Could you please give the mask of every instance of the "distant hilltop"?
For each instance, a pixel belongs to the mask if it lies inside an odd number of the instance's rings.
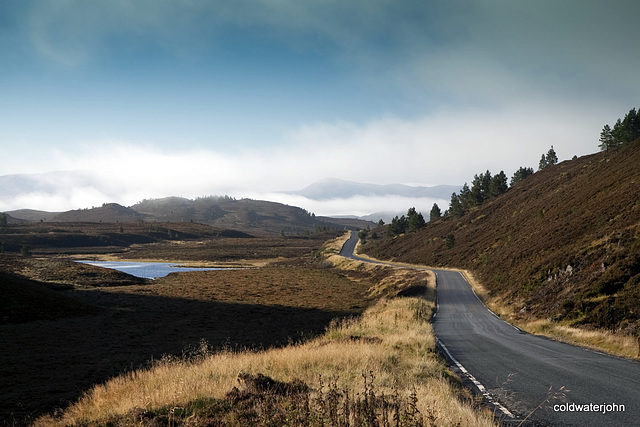
[[[318,210],[331,211],[341,211],[341,215],[332,215],[342,219],[349,218],[377,222],[381,219],[388,223],[393,217],[405,214],[408,208],[414,206],[425,213],[436,202],[441,205],[449,200],[453,192],[460,190],[460,185],[415,186],[400,184],[388,184],[384,185],[365,183],[334,178],[325,178],[298,190],[273,192],[275,201],[286,205],[313,206]],[[54,211],[27,209],[6,209],[12,220],[43,221],[57,221],[122,222],[148,219],[191,220],[210,224],[221,218],[221,204],[231,205],[231,201],[216,197],[192,200],[182,197],[169,197],[158,199],[149,199],[129,207],[108,203],[95,208],[69,211]],[[76,193],[102,194],[106,202],[115,198],[107,195],[112,193],[104,184],[86,171],[58,171],[39,174],[21,174],[0,176],[0,201],[6,202],[5,206],[30,207],[18,205],[31,200],[72,200]],[[248,199],[239,199],[243,205],[249,205]],[[350,226],[366,226],[366,224],[350,223]]]
[[[303,231],[312,231],[318,228],[341,228],[355,229],[369,227],[376,224],[360,219],[319,217],[301,208],[274,202],[248,199],[237,199],[227,196],[211,196],[193,199],[178,197],[171,197],[156,199],[146,199],[130,207],[126,207],[116,203],[106,203],[99,207],[61,212],[53,212],[25,209],[6,212],[7,222],[12,223],[28,221],[63,222],[123,222],[153,221],[176,222],[195,222],[230,229],[236,229],[254,232],[259,231],[274,233],[295,233]]]
[[[362,183],[334,178],[327,178],[316,182],[300,190],[288,191],[284,193],[302,196],[313,200],[346,199],[357,196],[363,196],[367,197],[378,196],[395,196],[411,198],[429,198],[449,200],[452,193],[459,190],[461,186],[457,185],[413,186],[398,184],[393,184],[383,185]]]

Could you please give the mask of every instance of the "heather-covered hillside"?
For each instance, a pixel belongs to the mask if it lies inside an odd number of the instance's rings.
[[[436,266],[448,266],[472,269],[494,297],[502,298],[522,319],[537,318],[565,320],[575,325],[587,325],[635,333],[640,330],[640,140],[623,147],[563,162],[538,172],[515,185],[506,193],[475,208],[460,218],[447,217],[430,223],[421,230],[391,239],[381,230],[376,231],[377,239],[370,239],[363,251],[375,257]]]
[[[191,199],[179,197],[169,197],[157,199],[146,199],[127,208],[116,203],[105,203],[101,207],[73,210],[61,213],[40,211],[25,209],[7,212],[6,222],[11,224],[29,221],[44,222],[87,223],[186,222],[192,222],[210,225],[219,228],[237,230],[252,234],[283,234],[292,235],[330,229],[341,230],[345,228],[353,229],[371,227],[375,223],[353,218],[339,218],[321,217],[298,207],[267,201],[248,199],[237,199],[226,196],[210,196]]]

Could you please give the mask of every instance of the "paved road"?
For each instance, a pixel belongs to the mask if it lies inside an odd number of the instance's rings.
[[[465,375],[496,404],[496,410],[503,418],[506,424],[515,425],[531,413],[526,425],[583,426],[640,426],[640,363],[610,356],[525,333],[500,319],[488,310],[477,297],[464,277],[458,272],[434,270],[437,276],[438,309],[433,325],[441,347],[453,361],[455,367]],[[358,235],[352,234],[352,238],[344,248],[352,251]],[[589,405],[586,411],[576,405]]]

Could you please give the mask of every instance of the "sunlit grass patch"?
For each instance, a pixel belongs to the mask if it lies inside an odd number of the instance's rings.
[[[537,320],[523,324],[524,329],[530,332],[547,336],[566,342],[587,347],[595,350],[604,351],[611,354],[631,358],[637,358],[639,350],[638,339],[630,335],[614,333],[606,330],[589,330],[582,328],[577,328],[545,320]]]
[[[430,322],[434,301],[416,297],[401,298],[383,298],[357,318],[349,318],[333,322],[322,336],[301,344],[261,351],[225,351],[209,354],[195,352],[188,358],[173,359],[169,358],[153,363],[150,367],[123,375],[95,387],[60,416],[41,418],[35,425],[101,425],[110,423],[124,425],[164,423],[175,425],[198,425],[204,423],[224,422],[228,425],[330,425],[338,420],[349,420],[353,424],[366,420],[383,425],[384,420],[405,420],[398,425],[453,425],[472,426],[493,425],[491,414],[475,407],[451,381],[445,366],[436,354],[434,338]],[[250,378],[266,378],[287,389],[283,384],[297,384],[298,395],[266,392],[244,399]]]

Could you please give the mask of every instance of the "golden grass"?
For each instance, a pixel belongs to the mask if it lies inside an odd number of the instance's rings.
[[[522,324],[522,328],[532,333],[544,335],[562,341],[582,346],[615,355],[630,358],[639,358],[639,348],[638,339],[630,335],[619,334],[604,330],[588,330],[569,326],[544,320],[536,320]]]
[[[238,382],[239,373],[263,374],[280,381],[302,380],[318,393],[320,377],[332,381],[339,390],[351,390],[351,394],[364,393],[363,375],[373,376],[377,392],[389,395],[398,392],[407,398],[414,390],[417,410],[439,426],[486,426],[495,425],[489,410],[480,410],[463,397],[464,391],[452,382],[444,364],[437,355],[430,320],[434,307],[433,299],[413,298],[381,299],[363,313],[362,317],[334,322],[324,335],[305,343],[258,352],[241,352],[225,351],[204,356],[196,361],[166,360],[154,363],[151,367],[126,374],[95,387],[58,417],[46,416],[36,421],[35,426],[66,425],[99,425],[115,420],[121,424],[135,424],[131,414],[137,410],[155,411],[169,407],[181,407],[200,399],[223,398]],[[420,272],[428,288],[428,294],[433,295],[434,287],[433,275],[427,272]]]

